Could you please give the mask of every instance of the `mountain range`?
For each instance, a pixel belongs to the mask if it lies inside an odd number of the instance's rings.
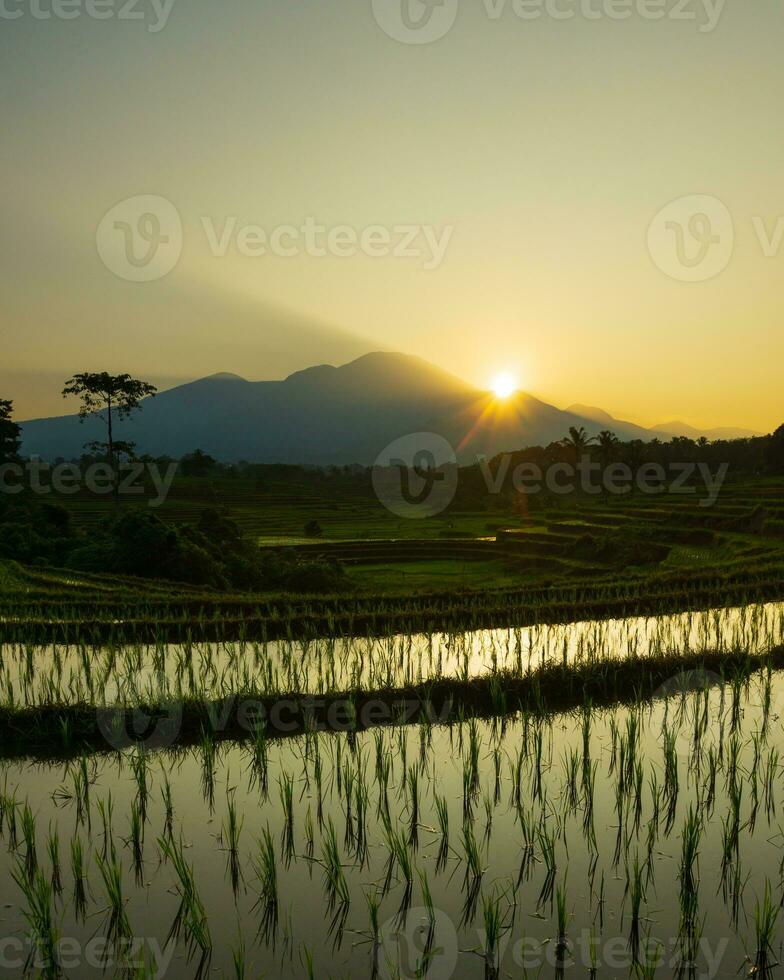
[[[234,374],[221,373],[175,387],[143,401],[135,417],[117,424],[115,437],[135,442],[138,454],[178,457],[199,448],[219,460],[319,465],[356,463],[370,465],[391,441],[414,432],[434,432],[446,438],[455,448],[461,462],[533,445],[546,445],[564,437],[571,426],[584,427],[591,436],[610,428],[621,440],[665,438],[681,435],[729,438],[755,434],[742,430],[699,431],[680,423],[648,429],[614,418],[601,410],[576,404],[564,411],[521,391],[502,401],[415,356],[392,353],[370,353],[340,367],[321,365],[295,373],[281,381],[250,382]],[[77,415],[22,422],[22,454],[49,459],[79,457],[86,442],[105,439],[104,423],[92,416],[81,423]]]

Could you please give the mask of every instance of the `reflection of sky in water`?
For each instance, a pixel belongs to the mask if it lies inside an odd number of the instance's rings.
[[[373,689],[402,686],[441,676],[477,677],[494,670],[510,669],[519,673],[551,662],[581,663],[592,659],[644,656],[665,652],[765,651],[784,641],[784,604],[771,604],[665,616],[447,634],[393,636],[386,639],[335,639],[310,642],[235,643],[106,648],[1,646],[0,687],[4,700],[25,704],[89,702],[116,703],[120,688],[126,701],[174,696],[213,697],[241,692],[266,694],[304,691],[317,694],[356,688]]]
[[[250,745],[219,745],[212,764],[214,805],[210,807],[202,747],[148,757],[148,815],[140,874],[135,876],[129,839],[131,805],[138,796],[129,754],[90,759],[90,819],[79,824],[72,794],[76,765],[5,764],[3,794],[16,798],[18,814],[27,799],[38,820],[38,858],[47,877],[51,869],[45,841],[50,825],[59,831],[64,895],[55,905],[61,935],[84,942],[105,934],[105,890],[95,863],[105,844],[98,802],[113,799],[113,838],[122,866],[127,911],[134,935],[163,944],[178,906],[173,869],[160,861],[156,840],[166,824],[161,795],[165,773],[172,785],[175,840],[181,837],[206,909],[214,947],[212,976],[232,976],[231,954],[241,931],[247,946],[248,976],[305,977],[304,948],[313,955],[316,977],[370,977],[369,915],[363,894],[383,888],[387,859],[378,758],[389,760],[388,794],[390,826],[408,840],[411,824],[411,783],[404,787],[403,772],[419,771],[418,845],[413,849],[415,866],[425,872],[438,914],[439,940],[455,965],[451,974],[437,956],[430,976],[481,977],[484,935],[482,898],[500,894],[504,920],[511,925],[504,947],[503,975],[522,976],[523,938],[530,975],[552,976],[557,913],[549,897],[539,901],[546,878],[539,831],[556,836],[554,889],[565,887],[573,954],[579,964],[566,975],[587,977],[582,958],[590,928],[599,936],[600,977],[629,977],[630,898],[623,893],[636,856],[645,868],[651,834],[652,875],[642,909],[643,930],[668,944],[667,959],[656,976],[671,976],[679,918],[678,877],[682,830],[690,805],[703,817],[705,827],[699,850],[699,917],[704,924],[703,951],[723,953],[715,977],[735,977],[754,941],[753,908],[768,876],[777,902],[781,839],[779,827],[784,796],[775,749],[781,749],[784,676],[773,675],[770,720],[755,750],[753,736],[762,730],[764,693],[758,677],[740,693],[738,783],[743,789],[739,856],[745,910],[732,922],[732,870],[721,886],[722,822],[729,818],[728,779],[733,691],[712,689],[705,699],[707,721],[699,757],[689,758],[692,731],[702,717],[702,696],[643,705],[637,712],[638,737],[619,828],[616,793],[622,771],[620,742],[629,738],[630,709],[593,711],[590,724],[588,769],[595,767],[594,809],[595,851],[586,838],[582,715],[556,715],[546,724],[518,718],[502,727],[479,721],[474,727],[479,776],[470,822],[481,853],[482,875],[476,912],[464,921],[463,762],[471,756],[471,726],[375,730],[355,736],[320,734],[268,744],[268,797],[261,792]],[[421,885],[414,871],[411,918],[400,942],[391,937],[405,887],[396,866],[380,909],[386,952],[403,966],[416,961],[423,902]],[[269,825],[275,847],[279,888],[279,921],[274,945],[255,941],[261,920],[253,861],[261,831]],[[351,896],[342,939],[331,932],[318,815],[320,794],[325,825],[332,820]],[[5,820],[0,860],[3,903],[0,933],[5,938],[25,935],[18,888],[10,879],[9,826]],[[87,920],[74,920],[68,853],[75,832],[91,855]],[[669,829],[664,798],[663,723],[666,715],[675,738],[680,789]],[[243,822],[237,859],[243,878],[233,896],[223,837],[229,793]],[[293,779],[294,855],[284,864],[279,779],[285,774]],[[451,848],[445,869],[436,868],[439,840],[435,793],[448,803]],[[358,785],[365,787],[367,851],[362,863],[355,855]],[[177,979],[195,976],[181,940],[166,976]],[[765,772],[773,765],[776,814],[766,811]],[[533,854],[525,866],[522,824],[532,827]],[[720,760],[711,802],[709,753]],[[314,860],[308,860],[306,826],[313,824]],[[541,792],[537,795],[537,740],[541,740]],[[570,766],[576,767],[577,798],[570,800]],[[660,800],[657,831],[651,781],[655,780]],[[515,801],[513,772],[520,772],[520,810]],[[83,963],[70,976],[100,976]],[[751,772],[757,772],[755,826],[749,825],[755,795]],[[353,786],[352,818],[347,817],[346,786]],[[636,785],[640,790],[639,820],[635,820]],[[0,969],[0,976],[19,976],[19,970]],[[321,769],[321,795],[317,788],[317,758]]]

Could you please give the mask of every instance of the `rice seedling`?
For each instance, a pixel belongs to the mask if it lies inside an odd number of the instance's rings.
[[[773,942],[777,922],[781,906],[773,903],[771,895],[770,882],[766,879],[764,891],[761,902],[758,898],[755,904],[754,921],[756,949],[754,959],[754,969],[757,976],[768,977],[771,973],[772,968],[777,965],[775,960]]]
[[[500,967],[500,949],[502,936],[509,926],[505,921],[501,910],[502,896],[493,893],[492,895],[482,895],[483,924],[484,928],[484,948],[483,955],[485,967],[485,976],[488,980],[498,978]]]
[[[567,899],[566,884],[565,883],[557,885],[556,894],[557,932],[557,944],[556,949],[558,954],[562,957],[568,948],[567,933],[570,916],[567,909]]]
[[[262,829],[261,836],[258,842],[258,848],[253,860],[255,873],[260,887],[260,894],[256,907],[260,908],[262,913],[262,920],[261,933],[266,941],[268,936],[274,934],[278,920],[278,887],[277,862],[271,833],[268,826]]]
[[[176,885],[180,898],[180,905],[169,933],[169,938],[179,936],[181,929],[185,933],[188,950],[191,955],[198,949],[200,956],[200,968],[209,961],[212,950],[212,942],[205,908],[197,890],[193,868],[186,860],[182,841],[177,842],[161,837],[158,841],[158,846],[164,859],[172,865],[177,877]]]
[[[331,906],[335,903],[346,906],[350,905],[350,894],[340,856],[334,825],[331,820],[327,821],[322,840],[322,858],[321,862],[324,869],[328,896]]]
[[[285,864],[288,866],[294,854],[294,802],[293,798],[294,790],[293,776],[282,772],[279,783],[279,795],[283,816],[283,827],[281,841]]]
[[[235,796],[236,788],[227,790],[227,816],[222,825],[221,836],[223,845],[228,855],[228,868],[233,891],[236,896],[240,878],[239,853],[239,842],[245,817],[238,817]]]
[[[95,859],[103,881],[107,900],[107,935],[110,942],[118,943],[131,937],[131,928],[126,912],[126,903],[123,892],[122,865],[114,854],[106,861],[100,855]]]
[[[36,836],[37,832],[36,823],[36,819],[27,801],[23,807],[21,820],[22,838],[24,849],[24,865],[29,878],[32,879],[38,867],[38,863],[36,843]]]
[[[22,915],[28,924],[43,976],[47,978],[53,978],[60,975],[60,965],[58,957],[58,943],[59,935],[55,925],[53,907],[54,894],[51,883],[40,869],[36,869],[31,877],[26,863],[19,863],[11,872],[13,879],[19,888],[26,902],[26,907],[22,907]],[[29,966],[33,959],[35,950],[31,949],[25,967]]]
[[[57,828],[52,829],[50,824],[47,842],[47,851],[51,868],[51,880],[53,892],[58,897],[62,891],[62,885],[60,859],[60,842]]]
[[[70,866],[73,883],[73,900],[76,913],[78,918],[84,918],[86,907],[86,892],[87,870],[82,842],[78,835],[73,835],[70,844]]]

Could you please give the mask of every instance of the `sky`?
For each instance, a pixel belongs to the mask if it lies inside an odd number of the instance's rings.
[[[164,387],[223,370],[255,380],[278,378],[318,362],[342,363],[373,349],[415,353],[485,389],[500,372],[511,372],[521,387],[562,407],[578,401],[648,425],[681,418],[698,425],[736,425],[767,432],[783,422],[784,137],[780,123],[784,76],[780,49],[784,12],[779,0],[450,0],[432,8],[417,0],[231,0],[0,0],[2,223],[0,230],[0,397],[14,399],[18,418],[64,413],[63,380],[78,371],[128,372]]]

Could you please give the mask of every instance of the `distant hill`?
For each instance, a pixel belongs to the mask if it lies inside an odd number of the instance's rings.
[[[666,433],[672,436],[684,437],[695,440],[704,437],[712,441],[717,440],[727,440],[756,437],[763,434],[752,430],[730,427],[723,427],[708,429],[699,429],[679,421],[675,421],[652,427],[651,431],[655,433]]]
[[[654,426],[648,429],[628,422],[618,420],[604,410],[589,406],[576,404],[569,407],[568,411],[603,424],[607,428],[619,434],[618,427],[622,427],[626,431],[637,431],[637,435],[630,437],[646,439],[657,438],[668,440],[674,437],[683,437],[695,440],[704,437],[711,441],[758,437],[763,434],[750,430],[731,427],[700,429],[680,421],[675,421]]]
[[[660,437],[659,433],[653,434],[647,429],[634,423],[617,419],[602,409],[579,404],[568,407],[567,411],[601,425],[602,429],[612,431],[622,440],[642,439],[649,442],[652,438]]]
[[[478,453],[489,455],[533,445],[545,445],[565,437],[570,426],[584,426],[592,436],[609,427],[622,439],[662,436],[579,405],[565,412],[522,392],[500,404],[490,395],[417,357],[392,353],[371,353],[340,367],[321,365],[295,373],[282,381],[250,382],[234,374],[219,373],[166,391],[143,402],[139,414],[117,426],[117,437],[136,442],[138,454],[179,457],[198,447],[221,461],[306,464],[372,464],[383,448],[398,437],[418,431],[436,432],[449,440],[462,461],[473,461]],[[76,415],[22,422],[23,453],[49,459],[78,457],[87,441],[105,438],[102,422],[91,417],[82,425]]]

